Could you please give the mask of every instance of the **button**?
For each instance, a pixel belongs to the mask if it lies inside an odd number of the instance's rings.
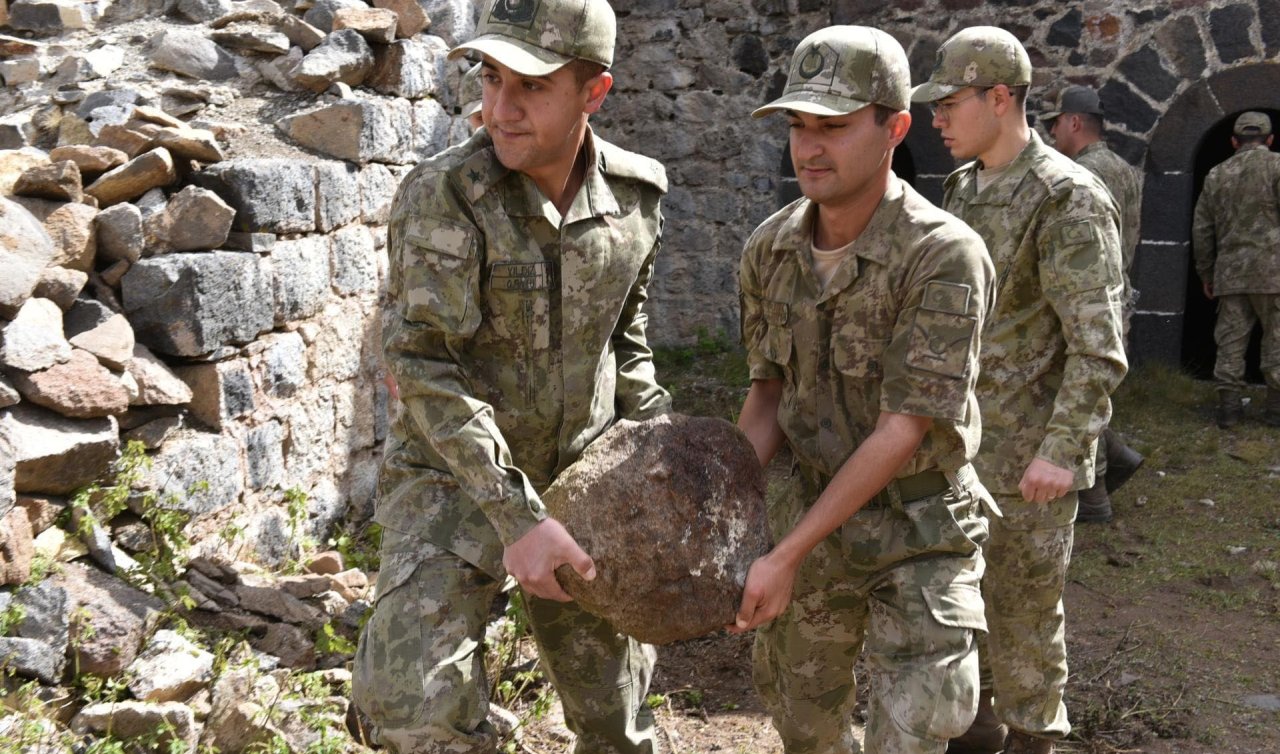
[[[829,418],[823,418],[820,422],[820,426],[824,429],[831,429],[832,423]]]

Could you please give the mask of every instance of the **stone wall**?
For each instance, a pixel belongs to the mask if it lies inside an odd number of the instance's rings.
[[[785,156],[786,126],[780,117],[753,122],[748,113],[780,91],[791,51],[806,34],[831,23],[873,25],[893,34],[908,52],[915,81],[928,77],[938,45],[956,31],[971,25],[1002,25],[1024,41],[1036,70],[1030,106],[1034,112],[1070,83],[1098,86],[1110,119],[1110,140],[1116,150],[1145,171],[1146,190],[1142,242],[1135,269],[1135,286],[1142,292],[1134,337],[1136,357],[1178,361],[1181,344],[1196,150],[1212,127],[1243,109],[1280,107],[1280,2],[1269,0],[1195,2],[1059,3],[1042,0],[900,0],[886,4],[877,0],[618,0],[620,38],[615,91],[596,123],[609,138],[665,162],[673,186],[664,208],[668,223],[650,313],[656,342],[687,342],[704,334],[737,337],[735,263],[748,233],[794,192]],[[914,109],[915,122],[905,145],[915,169],[917,189],[939,200],[942,180],[954,166],[930,125],[926,108]]]

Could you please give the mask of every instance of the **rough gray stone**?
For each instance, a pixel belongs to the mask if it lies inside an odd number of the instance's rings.
[[[329,238],[324,236],[309,236],[297,239],[278,242],[270,254],[274,269],[274,323],[280,325],[314,316],[323,308],[330,289]]]
[[[441,151],[447,147],[452,118],[435,99],[425,99],[414,102],[413,150],[418,156],[424,159]]]
[[[16,464],[14,485],[16,492],[66,495],[94,481],[106,471],[118,452],[117,426],[114,418],[83,420],[68,419],[35,406],[20,404],[9,408],[0,418],[0,432],[7,434],[13,447]]]
[[[133,377],[138,386],[138,395],[131,400],[131,405],[149,406],[154,405],[181,405],[192,401],[192,392],[185,382],[178,378],[167,365],[142,344],[135,344],[127,370]]]
[[[336,11],[342,8],[365,8],[369,6],[361,0],[318,0],[301,16],[305,22],[326,33],[334,31],[333,22]]]
[[[284,482],[284,465],[283,450],[284,432],[283,427],[279,422],[269,421],[250,430],[246,437],[246,454],[248,469],[248,483],[251,490],[261,490],[282,486]]]
[[[261,375],[262,390],[269,396],[277,398],[290,398],[305,384],[307,373],[307,361],[306,346],[301,336],[296,332],[275,332],[264,336],[259,342],[264,346],[257,369]]]
[[[376,293],[378,288],[377,257],[373,236],[366,226],[359,224],[353,224],[338,230],[332,236],[332,255],[333,285],[335,292],[342,296]]]
[[[591,444],[577,462],[564,471],[542,497],[550,513],[564,525],[596,563],[597,579],[586,583],[568,565],[556,570],[559,581],[584,609],[607,618],[620,630],[649,643],[664,643],[703,635],[733,622],[749,566],[770,548],[764,496],[765,480],[754,450],[741,431],[725,420],[670,414],[643,422],[621,421]]]
[[[385,224],[389,220],[390,207],[399,179],[384,165],[373,163],[361,168],[359,180],[362,212],[361,219],[367,223]]]
[[[124,202],[110,207],[98,213],[95,222],[99,255],[105,260],[111,262],[123,260],[131,264],[140,260],[144,247],[144,238],[142,228],[142,214],[138,207],[132,203]]]
[[[73,731],[84,733],[105,733],[109,731],[113,736],[126,740],[146,735],[156,735],[156,747],[161,750],[170,750],[171,741],[175,750],[180,746],[189,751],[195,751],[199,736],[199,730],[192,708],[178,702],[151,703],[133,700],[91,704],[81,709],[71,721],[70,726]]]
[[[267,31],[262,29],[236,29],[238,30],[218,31],[211,33],[210,38],[215,42],[223,47],[273,55],[280,55],[287,54],[291,46],[291,42],[288,36],[280,32]]]
[[[69,360],[71,354],[71,347],[64,337],[62,310],[52,300],[33,298],[27,300],[14,319],[0,330],[0,365],[27,372],[38,371]]]
[[[52,240],[40,221],[24,207],[8,199],[0,197],[0,269],[6,271],[0,277],[0,317],[12,319],[31,295],[39,281],[42,270],[52,262],[58,252]]]
[[[280,24],[280,29],[288,38],[292,45],[298,47],[304,52],[312,50],[324,40],[326,32],[316,28],[302,19],[291,14],[286,14]]]
[[[436,37],[423,36],[424,38],[402,39],[375,49],[375,67],[364,84],[382,94],[417,99],[429,96],[444,89],[444,58],[443,41]],[[430,40],[437,40],[440,44],[433,44]]]
[[[188,186],[170,198],[158,224],[163,230],[163,244],[172,251],[189,251],[217,249],[227,240],[236,212],[220,198],[215,192],[195,186]]]
[[[48,579],[37,584],[19,588],[13,595],[13,604],[23,609],[23,617],[13,631],[15,636],[28,639],[39,640],[55,653],[51,675],[56,680],[61,674],[66,662],[66,653],[69,642],[72,606],[69,602],[67,592],[53,579]]]
[[[0,660],[6,668],[11,668],[19,676],[36,679],[47,685],[56,685],[61,679],[62,669],[65,665],[65,658],[45,642],[32,638],[10,637],[0,637]]]
[[[301,145],[329,156],[362,163],[373,161],[402,163],[412,161],[413,157],[403,138],[412,128],[412,108],[406,100],[354,99],[345,100],[286,117],[277,122],[277,128]]]
[[[177,376],[190,387],[193,397],[190,407],[193,416],[206,425],[218,431],[224,430],[232,420],[248,415],[255,407],[255,394],[253,380],[247,364],[243,359],[230,359],[211,363],[180,367],[176,370]]]
[[[209,253],[181,253],[141,260],[130,269],[121,282],[124,308],[134,326],[136,338],[154,351],[177,356],[197,356],[209,353],[228,344],[244,344],[273,327],[273,303],[270,278],[256,255],[218,251]]]
[[[1208,26],[1220,60],[1226,65],[1241,59],[1254,56],[1256,52],[1250,37],[1250,30],[1255,14],[1253,9],[1245,4],[1234,4],[1216,8],[1209,12]]]
[[[58,34],[72,30],[89,28],[91,21],[87,7],[82,3],[71,0],[16,0],[8,6],[9,16],[8,24],[15,29],[46,35]]]
[[[198,690],[207,686],[212,682],[214,657],[173,630],[160,630],[154,635],[149,643],[127,670],[128,686],[135,698],[149,702],[185,701]]]
[[[71,344],[92,354],[109,367],[118,371],[125,369],[133,357],[135,340],[132,328],[125,317],[95,300],[85,298],[76,302],[67,313],[64,319],[66,336]]]
[[[152,478],[161,500],[172,499],[177,508],[196,515],[213,513],[239,501],[243,488],[243,472],[241,468],[239,442],[233,437],[186,430],[182,430],[169,440],[153,458]]]
[[[55,302],[60,309],[67,310],[72,306],[88,281],[88,275],[84,272],[61,267],[47,267],[42,273],[33,294],[37,298],[47,299]]]
[[[357,220],[361,214],[360,176],[356,166],[345,162],[328,161],[316,163],[316,228],[324,233]]]
[[[215,20],[231,12],[235,4],[229,0],[177,0],[175,9],[180,16],[196,23],[203,23]]]
[[[32,560],[34,556],[34,533],[25,507],[15,505],[16,497],[12,487],[13,479],[12,453],[8,449],[8,439],[0,436],[0,512],[0,544],[0,584],[22,584],[30,578]]]
[[[431,27],[439,33],[451,47],[474,36],[479,15],[483,10],[484,3],[477,3],[470,0],[418,0],[431,21]]]
[[[362,36],[354,30],[345,29],[331,32],[322,43],[306,54],[294,73],[295,80],[304,87],[316,92],[323,91],[336,81],[353,86],[361,84],[374,68],[373,52]]]
[[[0,374],[0,408],[4,408],[18,403],[20,399],[19,395],[10,382],[3,374]],[[0,454],[0,458],[12,465],[12,452],[6,442],[2,449],[10,455]],[[12,485],[12,470],[10,467],[8,480],[9,478],[10,490]],[[0,500],[0,510],[5,505],[4,501]]]
[[[232,159],[208,167],[193,177],[195,184],[214,191],[236,210],[235,229],[246,232],[292,233],[309,232],[316,229],[315,164],[283,159]]]
[[[233,56],[201,33],[177,29],[167,29],[156,37],[150,56],[150,63],[152,67],[170,71],[199,80],[225,80],[238,77]]]

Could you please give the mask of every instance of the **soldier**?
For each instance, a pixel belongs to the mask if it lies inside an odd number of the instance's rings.
[[[1095,441],[1110,415],[1110,394],[1126,373],[1120,318],[1122,287],[1117,209],[1107,190],[1087,171],[1045,145],[1027,125],[1025,103],[1032,72],[1026,51],[1014,36],[996,27],[973,27],[957,33],[940,47],[931,80],[912,91],[914,101],[931,103],[935,125],[954,158],[976,160],[955,171],[945,182],[944,207],[965,221],[985,240],[998,276],[996,303],[985,328],[977,392],[984,434],[975,465],[1004,516],[991,522],[991,536],[983,551],[989,567],[982,583],[989,633],[983,653],[983,692],[975,725],[947,751],[1048,754],[1069,729],[1063,694],[1067,676],[1062,599],[1079,490],[1093,486]]]
[[[1109,190],[1120,211],[1121,223],[1120,231],[1124,285],[1123,320],[1126,349],[1129,324],[1136,301],[1136,292],[1131,285],[1130,272],[1138,240],[1141,206],[1141,191],[1138,172],[1122,158],[1109,149],[1104,138],[1104,112],[1097,92],[1090,87],[1072,86],[1062,90],[1054,110],[1044,113],[1041,117],[1058,150],[1092,172]],[[1107,426],[1099,438],[1094,487],[1079,492],[1077,522],[1106,522],[1112,518],[1112,508],[1109,496],[1135,473],[1145,459]]]
[[[1217,350],[1214,374],[1218,392],[1217,425],[1225,429],[1235,426],[1242,416],[1246,348],[1255,322],[1262,322],[1261,365],[1268,391],[1261,421],[1271,426],[1280,426],[1280,254],[1280,156],[1270,150],[1273,138],[1270,117],[1253,111],[1241,114],[1234,123],[1232,144],[1237,153],[1209,171],[1195,209],[1193,229],[1193,255],[1206,298],[1219,300],[1214,334]]]
[[[497,0],[483,10],[476,38],[451,50],[451,58],[470,51],[481,55],[485,130],[416,166],[397,190],[389,221],[390,305],[395,310],[382,342],[404,406],[387,445],[375,518],[384,528],[375,610],[362,635],[353,673],[353,699],[374,724],[379,741],[397,752],[495,753],[499,740],[488,713],[483,644],[490,604],[508,576],[518,581],[545,669],[563,701],[566,724],[577,734],[576,753],[655,751],[653,719],[644,701],[654,660],[653,648],[637,643],[572,603],[553,574],[564,563],[591,580],[595,565],[559,522],[549,517],[538,494],[618,417],[640,420],[668,410],[670,397],[655,381],[642,308],[661,236],[660,198],[667,186],[662,165],[604,142],[587,125],[611,89],[616,16],[604,0]]]
[[[742,320],[752,382],[739,421],[764,465],[786,444],[795,460],[785,493],[769,510],[777,547],[751,565],[734,632],[760,627],[753,650],[754,679],[789,754],[852,752],[851,714],[855,704],[854,662],[865,643],[873,670],[866,750],[904,754],[938,753],[974,719],[978,690],[977,634],[985,630],[980,583],[987,526],[981,508],[990,498],[968,462],[978,448],[980,430],[974,393],[980,332],[994,292],[991,264],[976,233],[931,204],[891,172],[892,153],[909,130],[909,66],[903,48],[888,34],[865,27],[834,26],[805,37],[794,54],[785,92],[753,115],[784,111],[789,119],[791,155],[803,196],[762,223],[745,245],[740,270]]]

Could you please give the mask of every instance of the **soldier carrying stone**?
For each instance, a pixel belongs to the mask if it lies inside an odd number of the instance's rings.
[[[464,143],[422,162],[404,179],[393,202],[388,231],[391,309],[382,344],[404,406],[388,441],[374,519],[384,528],[376,606],[362,636],[353,671],[353,700],[374,723],[376,739],[397,752],[495,753],[499,737],[489,721],[482,641],[490,605],[509,577],[518,582],[546,670],[562,701],[567,725],[577,734],[576,752],[654,752],[653,716],[645,702],[654,649],[630,639],[570,601],[553,574],[564,563],[588,580],[594,576],[593,560],[545,509],[539,493],[618,417],[641,420],[669,410],[670,397],[655,381],[643,307],[661,237],[660,199],[667,186],[661,165],[596,138],[587,122],[611,90],[616,20],[606,0],[495,0],[483,13],[475,38],[449,52],[453,58],[470,51],[482,57],[483,116],[487,125]]]
[[[984,329],[977,393],[981,410],[982,444],[974,463],[984,484],[992,490],[1003,516],[992,520],[990,541],[983,547],[988,569],[982,583],[989,633],[983,652],[983,691],[974,727],[947,751],[1019,754],[1049,754],[1070,729],[1063,697],[1067,677],[1062,596],[1071,549],[1078,491],[1094,485],[1095,442],[1110,416],[1110,395],[1127,371],[1121,329],[1122,278],[1118,211],[1109,193],[1091,173],[1045,145],[1027,124],[1025,102],[1033,71],[1025,49],[1011,33],[995,27],[972,27],[958,32],[940,47],[930,81],[913,90],[914,101],[931,103],[934,124],[954,158],[975,160],[952,173],[945,182],[944,207],[969,224],[985,240],[999,281],[995,306]]]
[[[1195,209],[1193,228],[1193,256],[1206,298],[1219,301],[1214,334],[1217,350],[1214,374],[1218,392],[1217,425],[1225,429],[1235,426],[1242,418],[1246,348],[1255,322],[1262,323],[1261,365],[1268,391],[1261,421],[1271,426],[1280,426],[1280,230],[1280,156],[1269,149],[1273,140],[1271,120],[1266,114],[1252,111],[1241,114],[1234,122],[1232,144],[1237,153],[1209,171]]]
[[[1120,231],[1124,282],[1123,319],[1126,348],[1129,325],[1137,295],[1131,284],[1130,273],[1138,241],[1141,206],[1140,176],[1136,170],[1108,147],[1104,138],[1104,112],[1098,93],[1090,87],[1072,86],[1062,90],[1054,110],[1043,113],[1041,117],[1058,150],[1089,170],[1100,179],[1117,203],[1121,219]],[[1109,493],[1114,492],[1137,471],[1145,459],[1108,426],[1099,438],[1094,486],[1079,492],[1078,522],[1105,522],[1111,520],[1113,513]]]
[[[980,443],[975,389],[980,333],[994,293],[993,269],[977,234],[934,206],[891,172],[892,154],[910,129],[908,61],[902,47],[884,31],[837,25],[805,37],[794,53],[784,94],[753,114],[785,113],[790,122],[790,151],[803,196],[759,225],[744,247],[740,269],[742,327],[752,382],[738,422],[765,465],[785,443],[795,460],[786,490],[769,511],[777,546],[751,565],[734,631],[756,629],[753,678],[789,754],[852,751],[851,716],[856,700],[853,664],[864,645],[872,663],[872,692],[866,738],[867,752],[938,753],[973,720],[978,695],[978,635],[986,629],[979,585],[988,526],[981,507],[991,500],[969,463]]]

